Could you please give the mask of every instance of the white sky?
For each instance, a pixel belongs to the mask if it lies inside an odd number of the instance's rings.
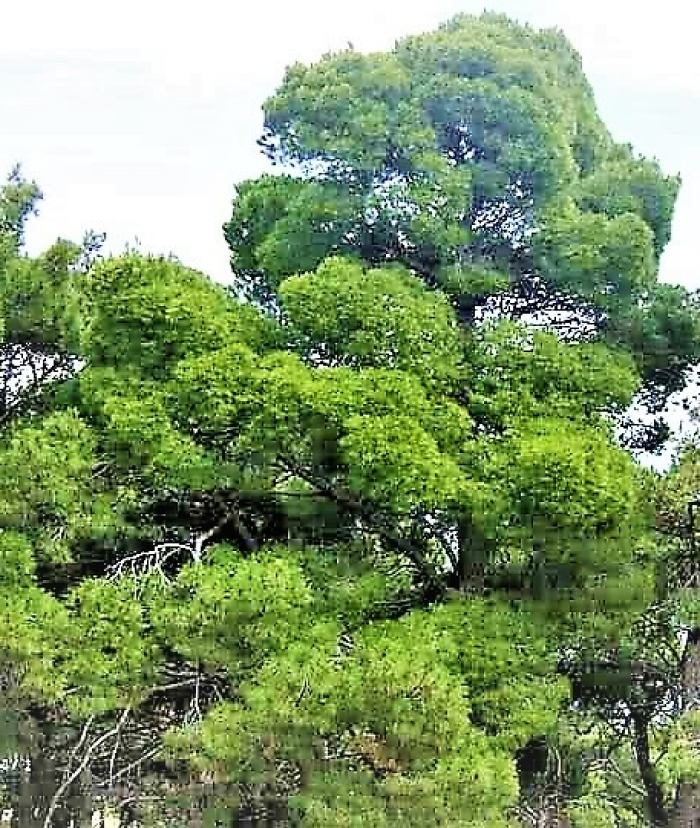
[[[457,12],[481,12],[485,3],[468,0],[342,0],[271,0],[254,4],[238,0],[99,0],[26,0],[3,4],[3,37],[0,46],[0,174],[19,161],[45,192],[40,218],[34,221],[28,238],[31,251],[39,251],[60,235],[79,240],[87,228],[107,232],[109,249],[119,250],[138,239],[145,251],[174,253],[186,263],[221,279],[229,278],[228,255],[220,227],[229,216],[234,184],[265,169],[255,143],[261,128],[261,104],[279,82],[286,65],[295,60],[311,60],[350,41],[360,50],[390,48],[397,37],[430,29]],[[695,218],[700,215],[700,52],[696,44],[697,27],[692,0],[587,0],[493,0],[487,7],[539,25],[560,25],[580,51],[603,116],[616,137],[657,158],[668,172],[680,172],[684,179],[671,245],[662,263],[662,277],[700,288],[700,273],[695,264]]]

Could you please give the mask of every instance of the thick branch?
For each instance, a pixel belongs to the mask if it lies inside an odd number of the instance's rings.
[[[633,714],[632,720],[634,731],[634,749],[643,785],[646,792],[647,805],[652,828],[662,828],[669,825],[669,815],[664,803],[664,793],[657,776],[656,770],[652,761],[649,740],[649,722],[647,718],[642,716]]]
[[[443,590],[444,586],[435,568],[427,559],[424,551],[419,544],[394,531],[394,518],[383,514],[350,494],[339,489],[329,481],[291,463],[288,463],[289,468],[302,479],[314,487],[317,491],[365,520],[378,533],[382,540],[397,551],[403,554],[417,567],[431,587]]]

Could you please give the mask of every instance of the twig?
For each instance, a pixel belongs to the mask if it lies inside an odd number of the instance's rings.
[[[202,715],[199,700],[200,702],[200,686],[201,676],[202,675],[198,674],[196,679],[194,701],[194,706],[199,722],[202,718]]]
[[[198,561],[196,550],[191,545],[175,542],[164,542],[150,550],[133,554],[122,559],[108,569],[108,577],[115,579],[121,577],[128,571],[135,576],[143,575],[150,571],[155,571],[159,573],[165,582],[169,581],[162,568],[164,564],[178,552],[185,551],[196,561]]]
[[[305,676],[301,690],[297,699],[294,706],[298,707],[301,703],[304,697],[308,692],[310,688],[309,681]]]
[[[70,786],[88,766],[91,758],[95,751],[103,744],[118,733],[119,729],[119,724],[116,727],[104,734],[93,742],[86,750],[82,760],[75,770],[68,777],[64,779],[52,798],[43,823],[43,828],[51,828],[51,821],[61,799]]]
[[[117,731],[115,735],[115,743],[110,757],[109,776],[110,788],[113,784],[114,766],[116,761],[120,740],[121,733],[130,712],[130,706],[127,706],[124,711],[117,725]]]
[[[237,511],[233,510],[224,515],[213,527],[201,533],[192,535],[189,543],[173,542],[162,542],[150,550],[133,554],[122,559],[108,569],[108,576],[113,579],[121,577],[127,572],[135,576],[141,576],[150,571],[157,571],[166,584],[168,579],[163,569],[164,564],[179,552],[186,552],[195,564],[201,563],[205,546],[216,535],[229,523],[233,522],[248,552],[257,551],[258,544],[248,531],[239,516]]]
[[[134,761],[116,773],[113,778],[113,783],[125,776],[132,770],[154,757],[160,751],[162,746],[159,742],[158,745],[149,750],[138,759]],[[101,784],[107,784],[107,779],[106,781]]]
[[[117,808],[123,808],[131,804],[150,801],[163,801],[166,797],[157,795],[144,795],[136,794],[117,801]]]
[[[189,686],[195,685],[198,680],[197,676],[177,682],[175,682],[164,685],[155,685],[149,689],[151,693],[158,693],[176,689],[180,689]]]
[[[65,772],[63,778],[67,778],[71,771],[74,761],[87,738],[90,729],[95,719],[95,715],[91,715],[87,720],[84,726],[79,739],[69,756],[67,767]]]
[[[609,756],[606,763],[610,766],[622,784],[629,790],[636,795],[646,799],[647,795],[646,791],[636,785],[627,778],[622,770],[611,756]]]

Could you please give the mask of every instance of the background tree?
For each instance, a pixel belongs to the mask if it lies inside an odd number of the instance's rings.
[[[315,268],[328,254],[351,254],[372,265],[399,262],[449,298],[461,323],[469,329],[485,312],[512,319],[534,319],[568,337],[593,337],[631,352],[643,380],[642,402],[657,415],[670,394],[684,387],[688,368],[697,357],[697,310],[695,297],[681,288],[658,284],[658,260],[668,241],[679,179],[665,176],[657,163],[637,156],[629,146],[615,143],[600,119],[578,56],[560,31],[537,31],[488,13],[480,17],[457,16],[435,32],[403,39],[391,53],[364,55],[353,50],[326,56],[315,64],[291,66],[279,90],[266,102],[262,149],[285,173],[241,183],[226,232],[239,290],[260,301],[273,303],[277,285],[285,276]],[[630,441],[655,448],[666,436],[659,420],[654,428],[629,430]]]

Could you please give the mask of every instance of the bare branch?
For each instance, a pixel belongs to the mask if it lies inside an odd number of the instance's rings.
[[[64,779],[67,778],[71,771],[74,762],[79,752],[85,743],[90,729],[95,720],[95,716],[91,715],[87,720],[84,726],[79,739],[69,756],[67,767],[64,775]]]
[[[70,786],[86,770],[95,751],[103,744],[119,733],[120,725],[119,724],[91,743],[87,749],[81,761],[72,773],[68,767],[66,776],[54,794],[50,802],[43,824],[43,828],[51,828],[51,824],[53,816],[62,798]]]
[[[115,580],[126,575],[141,577],[152,572],[157,573],[165,584],[170,582],[164,570],[164,564],[182,551],[196,564],[201,563],[206,545],[229,523],[233,523],[248,552],[257,551],[258,544],[244,525],[236,509],[231,509],[215,525],[203,532],[191,535],[189,543],[175,542],[166,542],[160,543],[150,550],[133,554],[122,559],[108,569],[108,577]]]
[[[195,562],[199,561],[196,549],[187,544],[172,542],[160,543],[151,550],[133,554],[122,559],[108,569],[108,578],[115,580],[126,575],[137,577],[145,575],[151,572],[157,572],[165,583],[170,582],[163,569],[164,564],[180,552],[186,552]]]
[[[120,743],[120,736],[130,712],[130,707],[127,705],[117,725],[114,746],[110,757],[109,774],[110,787],[113,783],[114,773],[114,767]]]
[[[151,748],[143,754],[136,760],[130,763],[118,772],[114,774],[112,784],[125,776],[130,772],[156,756],[162,748],[160,741],[159,740],[157,745]],[[105,780],[102,784],[106,784],[107,780]]]

